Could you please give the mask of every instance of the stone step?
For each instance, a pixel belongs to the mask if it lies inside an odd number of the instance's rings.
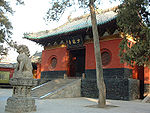
[[[80,97],[81,95],[81,79],[77,79],[73,81],[72,82],[65,85],[47,94],[42,96],[42,97],[39,98],[43,99],[49,99],[64,98],[69,98]]]
[[[31,93],[32,95],[32,97],[39,98],[51,92],[53,92],[61,88],[62,87],[63,87],[68,84],[73,82],[74,81],[76,80],[74,79],[55,79],[57,80],[53,80],[44,84],[43,84],[32,89]]]

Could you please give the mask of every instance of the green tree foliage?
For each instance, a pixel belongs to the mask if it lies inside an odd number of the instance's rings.
[[[3,44],[5,40],[8,44],[9,42],[10,37],[11,39],[12,32],[13,31],[11,31],[13,27],[12,26],[10,21],[9,20],[8,15],[12,14],[11,15],[14,13],[11,7],[10,6],[9,2],[6,0],[0,0],[0,43]],[[2,45],[0,47],[0,55],[6,55],[8,51],[8,49],[3,47]],[[16,4],[22,4],[24,3],[20,0],[16,0]]]
[[[9,36],[13,33],[11,32],[12,26],[7,16],[7,13],[11,13],[12,15],[13,11],[12,9],[9,5],[9,3],[3,0],[0,0],[0,41],[1,43],[5,41],[3,40],[7,37],[11,37]]]
[[[122,5],[119,6],[117,22],[119,27],[120,27],[120,30],[124,33],[122,42],[120,44],[120,52],[121,62],[127,62],[127,64],[132,65],[138,65],[140,66],[145,64],[149,65],[150,61],[150,6],[150,0],[123,0],[123,1]],[[132,37],[133,41],[134,42],[132,42],[128,40],[129,36]]]

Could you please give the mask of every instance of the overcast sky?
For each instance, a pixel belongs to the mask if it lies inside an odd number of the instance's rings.
[[[36,51],[41,52],[43,49],[43,47],[39,46],[35,43],[25,39],[22,39],[23,35],[23,33],[30,32],[36,32],[45,30],[49,30],[58,26],[62,24],[67,21],[67,18],[69,14],[69,12],[64,16],[63,20],[60,21],[62,22],[52,22],[48,25],[47,26],[43,18],[45,15],[50,5],[49,2],[51,0],[24,0],[25,4],[26,5],[15,5],[15,0],[10,0],[12,6],[15,11],[14,15],[10,17],[11,23],[12,21],[13,29],[13,36],[12,40],[16,41],[19,44],[24,44],[28,46],[31,54],[32,56]],[[113,2],[113,4],[107,0],[102,0],[100,8],[103,9],[109,8],[115,6],[116,6],[119,4],[119,0],[115,0],[118,2]],[[9,54],[7,58],[9,60],[11,60],[11,62],[16,62],[16,58],[18,54],[12,49],[10,52],[9,50]],[[80,14],[78,13],[80,12],[76,13],[74,11],[73,15],[75,13],[75,15]],[[72,12],[74,9],[70,10],[68,10]]]

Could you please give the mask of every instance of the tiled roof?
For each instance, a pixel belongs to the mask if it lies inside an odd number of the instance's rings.
[[[41,58],[42,52],[37,52],[32,56],[31,57],[31,62],[35,63],[39,62]]]
[[[23,37],[30,39],[39,39],[53,36],[58,35],[65,33],[66,33],[79,30],[82,29],[87,28],[92,26],[90,16],[86,15],[88,16],[84,16],[73,19],[70,21],[69,21],[63,25],[55,29],[53,29],[49,31],[42,31],[37,33],[33,33],[27,34]],[[100,25],[107,23],[112,20],[116,18],[117,15],[118,14],[113,11],[109,11],[107,12],[106,12],[99,14],[96,15],[97,20],[97,24]]]
[[[12,63],[8,64],[0,63],[0,68],[15,68],[15,65],[11,64]]]

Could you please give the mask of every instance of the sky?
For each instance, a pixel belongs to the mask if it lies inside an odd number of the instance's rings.
[[[34,42],[22,38],[24,33],[35,32],[37,32],[45,30],[49,30],[57,27],[61,25],[67,21],[67,18],[70,14],[70,12],[73,12],[71,17],[73,17],[73,15],[77,15],[82,14],[78,12],[82,12],[84,11],[75,12],[75,10],[73,9],[69,9],[63,16],[60,22],[51,22],[46,24],[46,23],[43,18],[44,18],[47,11],[50,5],[49,0],[24,0],[25,4],[26,5],[16,5],[16,4],[15,0],[8,0],[11,1],[11,5],[13,9],[15,12],[13,15],[9,17],[10,21],[12,22],[13,30],[12,40],[17,42],[18,45],[23,44],[28,46],[30,51],[30,55],[33,55],[37,50],[37,52],[41,52],[43,49],[44,48],[38,45]],[[101,0],[101,3],[100,8],[102,9],[106,9],[111,7],[116,6],[119,4],[119,0],[113,1],[113,3],[110,2],[110,0]],[[3,61],[6,62],[16,62],[16,57],[17,59],[18,53],[13,49],[11,49],[8,54],[7,58]]]

